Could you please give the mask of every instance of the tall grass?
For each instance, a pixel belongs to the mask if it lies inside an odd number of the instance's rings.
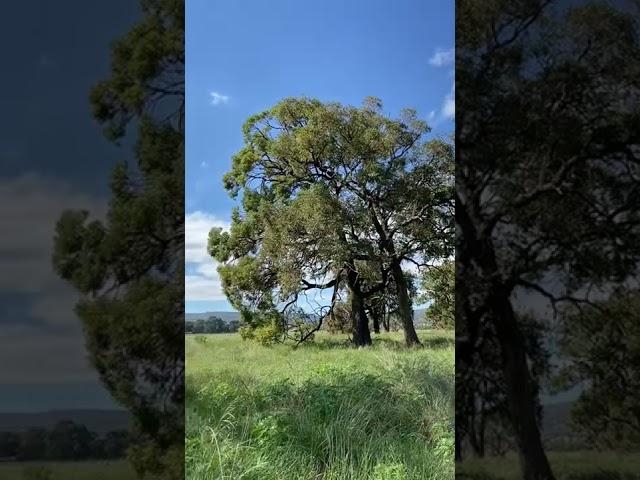
[[[382,334],[371,349],[348,348],[343,338],[320,335],[316,342],[295,349],[281,345],[269,348],[242,341],[237,335],[211,335],[204,341],[187,336],[186,475],[188,479],[303,480],[365,480],[453,479],[453,341],[451,332],[421,332],[426,348],[405,350],[397,334]]]

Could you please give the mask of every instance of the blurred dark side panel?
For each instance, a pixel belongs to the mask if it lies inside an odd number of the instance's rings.
[[[457,192],[456,363],[456,471],[459,478],[494,479],[640,479],[640,293],[638,286],[640,240],[640,3],[633,1],[459,0],[456,5],[456,188]]]
[[[0,479],[39,478],[134,478],[146,472],[148,478],[182,478],[183,450],[183,191],[184,3],[177,0],[119,0],[103,2],[33,0],[7,3],[0,18],[0,40],[4,64],[0,94],[0,295]]]

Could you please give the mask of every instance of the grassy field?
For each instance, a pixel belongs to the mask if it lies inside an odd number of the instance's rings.
[[[626,453],[590,451],[580,451],[576,452],[549,452],[548,457],[557,480],[640,480],[640,455],[636,453],[632,454]],[[456,465],[456,474],[463,479],[490,480],[518,480],[522,478],[519,468],[518,460],[515,454],[509,454],[502,458],[470,459]]]
[[[136,478],[134,473],[127,461],[95,462],[85,462],[20,462],[0,463],[0,480],[115,480],[132,480]]]
[[[186,427],[186,479],[269,480],[419,480],[453,478],[454,353],[452,332],[420,331],[420,336],[426,348],[407,350],[402,346],[400,333],[378,335],[372,348],[354,349],[345,344],[345,337],[322,334],[312,343],[296,349],[283,345],[268,348],[242,341],[237,334],[186,337],[187,384]]]

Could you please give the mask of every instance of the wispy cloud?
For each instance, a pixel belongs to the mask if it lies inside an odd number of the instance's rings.
[[[185,299],[188,301],[218,301],[226,299],[222,289],[221,283],[217,269],[217,263],[211,260],[209,264],[203,264],[198,267],[194,274],[185,274]]]
[[[214,91],[213,90],[210,94],[211,100],[211,105],[216,106],[228,103],[230,99],[229,95],[224,95],[218,92]]]
[[[450,65],[454,62],[455,58],[455,52],[454,48],[445,49],[437,48],[433,55],[429,58],[429,64],[436,67],[442,67]]]
[[[451,120],[455,118],[455,84],[453,84],[450,92],[446,95],[442,105],[441,114],[444,117]]]

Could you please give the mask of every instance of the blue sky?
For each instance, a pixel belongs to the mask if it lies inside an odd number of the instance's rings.
[[[231,309],[221,292],[214,262],[205,255],[206,234],[211,226],[228,224],[233,203],[222,187],[221,177],[229,169],[232,155],[242,146],[241,126],[248,116],[268,108],[285,97],[301,95],[358,106],[364,97],[372,95],[382,99],[386,114],[395,115],[404,107],[416,108],[420,116],[429,121],[435,135],[452,132],[454,111],[453,94],[454,1],[396,0],[338,0],[318,1],[280,0],[269,2],[256,0],[248,1],[190,0],[187,4],[187,69],[186,209],[187,235],[186,312]]]

